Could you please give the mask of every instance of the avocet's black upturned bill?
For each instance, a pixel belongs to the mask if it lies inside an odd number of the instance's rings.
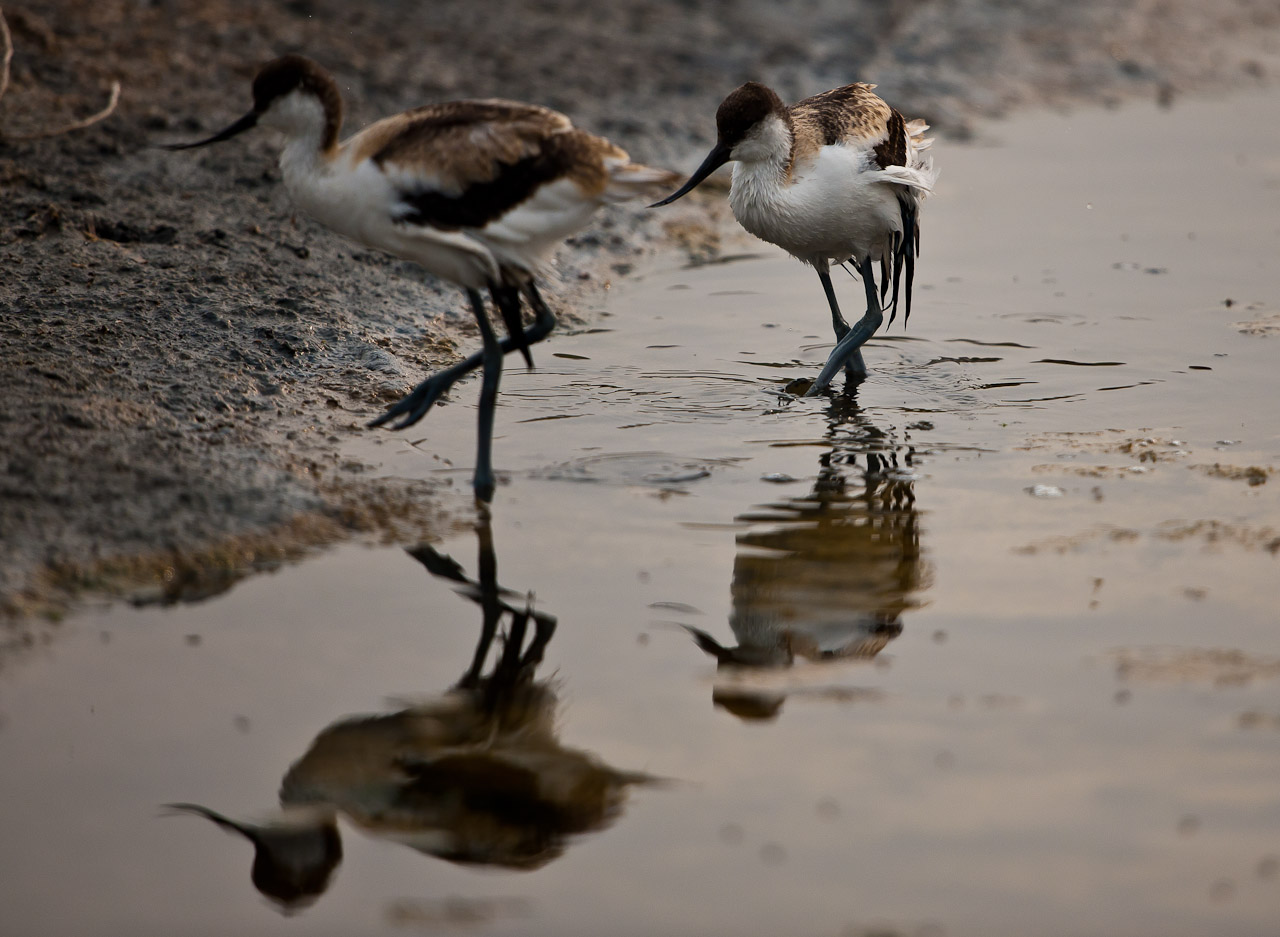
[[[253,82],[253,110],[208,140],[167,147],[181,150],[227,140],[259,124],[282,132],[287,139],[279,161],[285,186],[298,207],[328,227],[357,241],[419,264],[432,273],[465,288],[481,332],[484,350],[427,379],[371,425],[402,417],[396,430],[415,424],[459,377],[483,365],[475,491],[481,501],[490,501],[495,484],[491,461],[493,418],[504,354],[518,349],[532,365],[529,346],[548,335],[556,322],[533,282],[560,242],[586,225],[593,213],[605,203],[640,196],[654,197],[679,178],[672,173],[632,163],[626,152],[606,140],[577,129],[564,114],[539,106],[502,100],[459,101],[425,106],[381,120],[341,143],[342,100],[334,80],[319,66],[303,56],[287,55],[262,66]],[[510,334],[500,342],[488,320],[481,290],[487,288]],[[522,297],[534,312],[535,322],[526,330],[521,321]]]
[[[822,392],[842,367],[854,381],[867,374],[860,348],[882,324],[885,298],[892,278],[892,319],[896,313],[902,274],[906,270],[905,309],[909,317],[915,260],[919,250],[918,208],[938,177],[930,158],[922,154],[933,142],[923,136],[929,126],[920,120],[909,121],[872,92],[875,85],[856,83],[809,97],[788,108],[769,87],[751,81],[734,90],[717,109],[717,144],[683,187],[654,206],[666,205],[688,193],[723,163],[735,162],[729,199],[735,217],[750,233],[779,246],[816,269],[829,302],[837,343],[807,395]],[[868,311],[851,328],[841,315],[829,274],[830,265],[852,262],[864,284]],[[881,279],[878,297],[873,265],[879,262]]]

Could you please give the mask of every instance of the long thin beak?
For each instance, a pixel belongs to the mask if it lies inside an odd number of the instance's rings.
[[[200,147],[224,141],[254,127],[258,120],[259,114],[251,111],[233,124],[211,137],[197,142],[178,144],[166,144],[161,147],[170,150],[180,150]]]
[[[730,160],[731,156],[731,147],[719,143],[712,150],[683,186],[671,195],[649,206],[650,208],[663,206],[672,203],[685,195],[707,178],[710,174]]]

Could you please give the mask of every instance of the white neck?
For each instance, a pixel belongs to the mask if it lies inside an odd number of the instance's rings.
[[[730,205],[737,220],[751,233],[795,253],[793,246],[802,242],[807,226],[804,207],[798,200],[803,194],[794,186],[788,172],[791,162],[792,131],[781,118],[771,116],[760,122],[733,151],[735,162],[729,198]]]
[[[322,137],[318,134],[314,136],[294,136],[289,138],[280,155],[279,163],[286,186],[292,188],[301,178],[316,174],[326,162],[321,147]]]
[[[731,157],[734,161],[730,201],[736,215],[741,207],[750,205],[758,208],[776,201],[785,187],[787,170],[790,160],[792,134],[786,123],[775,115],[770,115],[753,127],[746,137],[733,148]]]
[[[732,148],[731,158],[745,166],[765,164],[776,167],[784,172],[790,158],[792,143],[792,131],[785,121],[775,114],[770,114],[751,128],[743,139]]]
[[[322,103],[315,95],[295,91],[275,101],[259,121],[261,125],[280,131],[286,138],[286,144],[280,158],[280,164],[287,183],[291,176],[314,171],[323,161],[323,151],[327,121]]]

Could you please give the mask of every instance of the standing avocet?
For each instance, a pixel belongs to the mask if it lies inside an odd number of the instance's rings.
[[[287,140],[279,160],[285,185],[296,205],[326,226],[357,241],[414,262],[465,289],[482,336],[484,350],[431,377],[371,424],[376,426],[402,416],[396,430],[415,424],[453,383],[476,367],[483,366],[474,490],[479,501],[490,502],[496,484],[491,461],[493,419],[504,354],[520,349],[531,366],[529,345],[544,338],[556,323],[533,281],[560,242],[583,227],[602,204],[638,196],[652,197],[679,179],[675,174],[631,162],[625,150],[573,126],[567,116],[540,106],[496,99],[449,102],[421,107],[381,120],[341,143],[342,99],[334,80],[319,65],[300,55],[287,55],[263,65],[253,81],[253,109],[240,120],[206,140],[167,147],[185,149],[224,141],[259,124],[282,132]],[[488,289],[510,335],[499,341],[488,319],[480,289]],[[521,323],[521,296],[534,311],[535,322],[526,330]]]
[[[685,195],[725,162],[735,162],[729,199],[735,217],[749,232],[780,247],[816,269],[829,303],[837,342],[807,396],[823,391],[843,366],[852,381],[867,375],[860,348],[882,324],[885,297],[892,277],[892,320],[896,313],[902,272],[906,273],[905,310],[909,317],[915,260],[919,250],[918,205],[931,191],[937,176],[930,158],[922,154],[933,142],[923,136],[929,126],[920,120],[907,121],[873,92],[874,85],[857,83],[815,95],[787,108],[775,92],[758,82],[748,82],[730,93],[717,110],[717,144],[683,187],[654,206],[665,205]],[[851,262],[863,279],[868,311],[851,328],[841,315],[829,274],[830,265]],[[874,277],[874,263],[880,263],[879,297]]]

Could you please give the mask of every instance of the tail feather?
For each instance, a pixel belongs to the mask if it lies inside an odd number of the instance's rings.
[[[893,302],[890,320],[890,325],[894,321],[897,312],[901,278],[903,267],[901,260],[902,252],[902,244],[907,235],[904,233],[895,233],[893,263]]]
[[[929,129],[930,125],[922,119],[917,118],[906,123],[904,129],[911,145],[918,151],[922,151],[931,147],[934,139],[923,136]]]
[[[902,224],[901,234],[895,234],[892,252],[893,277],[891,323],[895,320],[900,295],[904,300],[904,325],[909,319],[912,306],[912,292],[916,259],[919,254],[920,237],[918,216],[919,208],[919,197],[914,189],[899,189],[898,199]],[[905,274],[905,291],[901,289],[904,270]]]
[[[938,175],[932,164],[932,159],[926,158],[918,161],[914,166],[889,166],[879,171],[886,181],[917,191],[922,198],[932,194]]]

